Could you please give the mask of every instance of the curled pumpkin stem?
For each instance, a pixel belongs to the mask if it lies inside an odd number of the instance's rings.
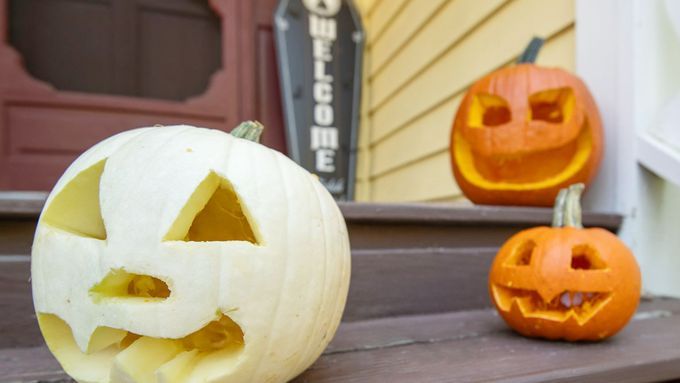
[[[260,122],[256,121],[244,121],[231,131],[231,135],[238,138],[242,138],[251,141],[260,143],[261,135],[264,129],[264,127]]]

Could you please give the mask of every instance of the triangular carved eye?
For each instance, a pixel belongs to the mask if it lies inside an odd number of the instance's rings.
[[[51,226],[82,236],[105,240],[107,236],[101,213],[99,195],[100,178],[103,172],[106,160],[101,161],[82,171],[73,178],[68,183],[50,203],[43,215],[42,221]]]
[[[259,244],[246,210],[230,182],[216,174],[212,171],[198,186],[181,211],[163,240],[204,241],[247,241],[255,244]]]

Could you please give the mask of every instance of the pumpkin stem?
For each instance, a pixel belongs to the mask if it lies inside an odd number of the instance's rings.
[[[260,122],[256,121],[244,121],[231,131],[231,135],[238,138],[242,138],[251,141],[259,143],[264,127]]]
[[[559,192],[556,198],[553,212],[553,216],[552,227],[563,227],[564,223],[565,203],[568,191],[568,188],[562,188]]]
[[[539,52],[544,43],[544,39],[539,37],[533,37],[527,47],[524,51],[519,57],[516,64],[529,63],[533,63],[535,62]]]
[[[579,183],[569,186],[564,209],[564,226],[568,226],[578,228],[583,228],[582,221],[582,217],[580,199],[585,187],[583,183]]]

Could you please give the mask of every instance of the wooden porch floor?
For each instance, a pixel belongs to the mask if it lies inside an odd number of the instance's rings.
[[[492,381],[515,382],[650,382],[671,380],[680,377],[680,299],[646,299],[630,325],[620,334],[608,341],[597,343],[570,343],[533,340],[516,335],[505,326],[493,310],[475,310],[368,320],[342,324],[334,340],[321,358],[309,369],[294,381],[295,383],[312,382],[485,382]],[[0,350],[1,382],[71,382],[44,346]]]

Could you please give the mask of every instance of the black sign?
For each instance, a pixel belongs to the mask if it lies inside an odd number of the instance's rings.
[[[289,155],[298,163],[316,175],[337,200],[353,200],[356,162],[356,148],[360,101],[362,56],[364,35],[359,16],[351,2],[340,0],[281,0],[274,15],[275,32]]]

